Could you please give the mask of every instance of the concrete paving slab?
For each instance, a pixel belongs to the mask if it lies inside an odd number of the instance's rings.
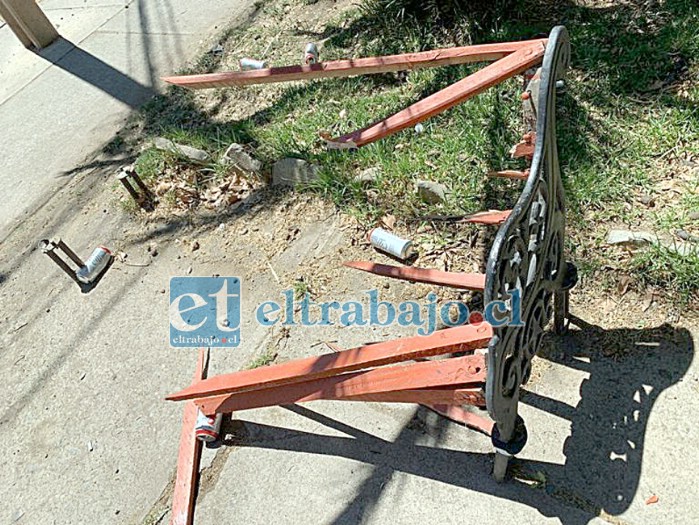
[[[41,202],[65,182],[64,173],[81,164],[98,144],[107,142],[121,126],[128,114],[161,88],[160,75],[174,71],[199,52],[199,44],[226,22],[246,17],[254,2],[247,0],[219,0],[196,5],[184,0],[163,2],[148,0],[91,4],[89,8],[64,0],[43,3],[51,20],[60,22],[63,39],[37,54],[23,48],[6,27],[0,28],[0,64],[0,129],[7,130],[0,138],[0,146],[5,156],[0,175],[6,183],[0,191],[0,197],[4,204],[0,212],[0,239]]]
[[[696,411],[699,367],[693,353],[698,336],[681,327],[603,330],[593,327],[547,343],[521,407],[531,437],[515,467],[521,480],[538,476],[545,481],[538,489],[520,480],[499,485],[490,479],[490,439],[410,405],[319,402],[296,408],[272,408],[238,413],[225,430],[233,436],[228,445],[207,454],[198,508],[199,523],[461,523],[467,520],[485,523],[650,524],[664,520],[691,524],[698,514],[691,489],[696,451],[677,442],[694,443],[697,427],[687,415]],[[164,396],[188,384],[196,357],[193,351],[165,347],[168,276],[217,273],[243,276],[245,309],[244,345],[235,351],[213,352],[211,374],[236,370],[264,352],[280,333],[255,324],[251,309],[262,300],[277,298],[280,288],[267,262],[284,278],[309,260],[337,261],[332,254],[348,244],[333,217],[319,223],[301,221],[299,235],[269,260],[259,247],[277,231],[273,216],[257,218],[255,240],[230,233],[237,220],[211,224],[196,253],[173,240],[173,225],[154,225],[124,245],[123,237],[135,225],[114,202],[108,172],[71,183],[39,222],[28,223],[20,265],[4,259],[0,268],[0,367],[4,373],[0,391],[0,472],[0,490],[5,496],[0,522],[53,523],[138,523],[151,511],[167,519],[167,488],[175,470],[182,404],[163,401]],[[101,242],[128,252],[131,266],[116,263],[96,289],[85,295],[32,246],[37,236],[59,233],[82,255]],[[292,328],[278,354],[281,360],[327,352],[318,342],[329,338],[346,347],[397,335],[391,330],[323,330]],[[349,270],[339,272],[335,290],[343,297],[380,281]],[[619,340],[625,352],[613,358],[603,353],[611,342]],[[395,282],[384,293],[401,295],[409,284]],[[145,246],[153,240],[158,243],[158,257],[150,257]],[[644,504],[651,493],[661,498],[656,505]],[[73,188],[86,186],[86,196],[76,197]],[[241,216],[247,228],[254,217]]]
[[[682,329],[606,331],[608,339],[627,334],[632,346],[641,341],[658,346],[620,360],[580,351],[589,332],[574,333],[545,356],[542,374],[525,397],[521,410],[531,436],[515,467],[545,479],[545,486],[533,488],[515,480],[501,486],[490,479],[490,444],[487,438],[440,419],[425,419],[414,406],[321,402],[294,409],[272,408],[239,413],[231,450],[213,461],[216,474],[213,487],[205,487],[198,513],[206,523],[240,518],[244,523],[295,523],[300,515],[315,523],[420,523],[426,520],[441,523],[463,523],[465,519],[486,523],[616,523],[699,522],[690,469],[685,468],[688,451],[667,440],[668,434],[693,443],[697,436],[696,426],[686,418],[687,406],[697,395],[699,366],[693,358],[696,335]],[[646,499],[655,493],[666,504],[646,505]]]
[[[205,485],[199,501],[197,517],[204,523],[218,523],[233,520],[253,524],[274,523],[287,524],[298,523],[301,516],[308,523],[354,524],[359,523],[532,523],[556,523],[557,519],[545,517],[536,507],[540,507],[550,516],[560,515],[580,523],[603,523],[583,511],[562,505],[539,491],[520,484],[497,484],[490,476],[490,439],[436,417],[430,418],[426,410],[409,405],[398,405],[319,402],[306,407],[272,408],[236,415],[243,423],[235,429],[242,444],[233,447],[228,454],[219,453],[226,466],[218,469],[214,489]]]
[[[67,2],[44,2],[41,7],[65,41],[56,43],[40,53],[36,53],[26,50],[8,27],[0,28],[0,79],[0,105],[51,67],[53,63],[71,50],[69,43],[79,44],[119,11],[123,10],[123,5],[112,2],[104,5],[77,7],[60,7],[48,8],[47,4],[59,5]]]
[[[180,404],[165,402],[163,397],[189,383],[196,356],[192,349],[168,349],[167,290],[170,275],[185,275],[191,266],[196,276],[223,272],[232,275],[247,275],[259,256],[251,244],[248,256],[226,259],[219,254],[213,262],[200,254],[208,251],[207,244],[195,253],[173,242],[159,245],[158,257],[152,257],[146,249],[149,239],[129,248],[129,264],[115,264],[92,292],[84,295],[50,260],[35,248],[35,235],[51,236],[58,232],[78,254],[85,256],[99,243],[118,249],[126,232],[135,226],[114,201],[106,173],[81,185],[91,188],[83,200],[67,189],[64,203],[44,218],[37,230],[25,231],[26,253],[15,267],[12,256],[3,261],[0,297],[0,359],[5,379],[0,386],[0,471],[8,474],[0,478],[0,492],[7,495],[0,511],[0,522],[50,523],[140,523],[171,480],[175,466],[182,411]],[[245,346],[235,351],[213,351],[212,374],[239,368],[263,351],[272,334],[247,314],[243,328]],[[244,297],[249,297],[249,308],[254,309],[258,298],[267,294],[275,280],[271,273],[255,271],[257,278],[244,281]],[[327,230],[308,223],[299,236],[307,239],[329,234]],[[307,255],[307,243],[299,243],[290,260],[299,265]],[[237,243],[236,251],[246,249],[245,243]],[[256,268],[264,267],[264,258],[259,259]],[[43,496],[37,499],[37,486]],[[154,228],[153,239],[160,239]],[[35,290],[45,291],[37,297]]]

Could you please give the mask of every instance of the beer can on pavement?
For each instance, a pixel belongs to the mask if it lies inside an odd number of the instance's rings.
[[[305,55],[304,61],[307,65],[316,64],[319,60],[319,52],[316,43],[308,43],[305,48],[304,56]]]
[[[112,256],[110,250],[103,246],[98,246],[85,262],[85,265],[76,271],[76,276],[78,280],[86,284],[88,284],[94,280],[106,267]]]
[[[369,239],[372,245],[376,248],[387,253],[404,260],[409,258],[415,254],[412,241],[401,238],[381,228],[374,228],[369,235]]]
[[[220,412],[211,417],[205,416],[199,409],[195,429],[195,437],[199,440],[205,442],[211,442],[216,441],[219,437],[223,416]]]

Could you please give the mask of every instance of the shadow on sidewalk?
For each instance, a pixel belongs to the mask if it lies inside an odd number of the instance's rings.
[[[412,420],[402,429],[394,442],[389,442],[306,408],[292,405],[289,410],[343,433],[349,437],[326,436],[239,420],[235,439],[228,444],[342,457],[374,465],[373,473],[357,488],[353,499],[333,521],[337,525],[369,521],[386,485],[395,472],[402,472],[529,505],[545,516],[558,518],[565,525],[583,525],[602,513],[619,515],[629,508],[639,487],[647,424],[654,404],[662,392],[682,379],[693,360],[694,344],[689,331],[664,324],[652,329],[603,329],[576,319],[579,329],[561,337],[551,337],[546,346],[553,349],[545,359],[590,374],[580,384],[580,402],[575,406],[531,392],[524,394],[522,402],[571,422],[571,434],[564,443],[552,442],[551,447],[562,446],[566,459],[563,464],[526,460],[514,460],[511,468],[515,479],[503,484],[496,483],[490,475],[493,455],[424,446],[425,408],[417,408]],[[426,429],[437,445],[442,440],[449,422],[439,418]],[[542,431],[531,425],[530,434]]]
[[[155,95],[155,91],[150,87],[140,83],[111,66],[99,58],[89,53],[66,39],[60,37],[56,42],[44,50],[37,52],[37,54],[57,67],[94,86],[112,97],[133,108],[138,107]]]

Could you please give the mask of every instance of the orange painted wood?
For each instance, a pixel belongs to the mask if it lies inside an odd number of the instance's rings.
[[[315,79],[320,78],[344,77],[368,74],[374,74],[477,62],[498,60],[514,52],[538,42],[544,44],[546,39],[518,42],[489,44],[445,49],[440,49],[417,53],[324,62],[310,65],[297,65],[271,68],[252,71],[228,72],[194,75],[163,77],[165,82],[193,89],[202,89]]]
[[[468,223],[489,225],[498,225],[506,221],[510,215],[512,210],[506,210],[504,211],[492,211],[480,212],[464,218],[463,221]]]
[[[462,289],[478,291],[483,291],[485,286],[485,275],[474,273],[463,273],[447,272],[431,269],[404,267],[380,264],[364,261],[350,261],[344,263],[345,266],[382,276],[404,280],[446,286]]]
[[[526,134],[525,134],[522,140],[511,148],[510,152],[511,158],[526,158],[531,159],[534,154],[536,138],[536,132],[531,132]]]
[[[535,145],[530,143],[521,142],[512,147],[510,153],[512,158],[526,158],[530,159],[533,158],[535,147]]]
[[[502,171],[495,171],[487,173],[488,177],[497,178],[506,178],[518,180],[526,180],[530,174],[528,170],[523,171],[515,170],[504,170]]]
[[[418,336],[377,343],[347,350],[260,368],[212,377],[168,396],[168,400],[183,400],[244,391],[260,390],[271,386],[303,382],[348,372],[426,357],[442,355],[453,352],[463,352],[487,347],[493,333],[492,328],[486,322],[475,325],[467,325],[438,331],[428,336]]]
[[[342,149],[350,147],[361,147],[430,118],[474,96],[499,83],[540,63],[545,52],[545,43],[539,40],[489,65],[456,83],[432,95],[385,119],[379,121],[367,127],[349,134],[327,141],[328,147],[332,149]]]
[[[343,398],[343,400],[353,401],[406,403],[429,404],[460,405],[465,404],[479,406],[485,406],[485,400],[483,388],[434,388],[432,389],[417,389],[375,394],[370,394]]]
[[[261,390],[241,392],[197,399],[194,401],[205,414],[224,413],[256,408],[319,400],[351,400],[358,396],[365,396],[407,390],[485,382],[486,370],[484,355],[474,354],[468,356],[385,367],[310,380],[301,383],[274,386]]]
[[[428,408],[451,420],[465,425],[470,428],[480,431],[491,436],[495,422],[491,419],[469,412],[461,407],[453,404],[436,404],[434,405],[424,405]]]
[[[171,525],[191,525],[193,521],[197,482],[202,444],[195,436],[195,427],[199,408],[192,402],[185,403],[183,422],[181,432],[176,477],[172,503]],[[205,364],[208,358],[208,349],[201,348],[199,354],[193,380],[194,384],[205,378]]]

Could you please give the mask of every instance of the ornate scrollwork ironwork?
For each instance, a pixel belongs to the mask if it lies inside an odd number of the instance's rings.
[[[495,422],[500,436],[505,441],[512,440],[516,425],[520,386],[530,377],[532,360],[540,345],[545,328],[553,314],[552,296],[563,288],[566,266],[563,256],[563,245],[565,225],[565,202],[559,167],[556,136],[556,83],[564,77],[570,58],[570,45],[567,30],[560,25],[551,32],[541,70],[535,149],[529,176],[523,191],[510,216],[499,230],[489,255],[486,274],[485,301],[505,301],[512,311],[511,291],[517,290],[521,298],[521,326],[504,325],[496,328],[488,350],[488,375],[486,383],[486,399],[488,411]]]

